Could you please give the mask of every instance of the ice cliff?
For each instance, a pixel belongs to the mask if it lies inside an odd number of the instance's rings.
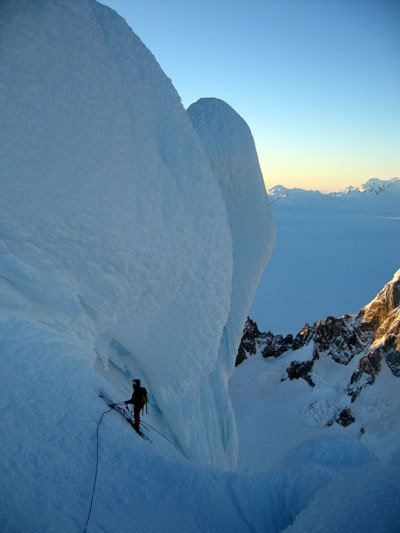
[[[247,124],[228,104],[215,98],[203,98],[190,106],[188,112],[192,122],[202,141],[211,163],[212,168],[220,186],[227,207],[228,221],[232,236],[233,256],[233,275],[230,314],[224,333],[222,348],[225,352],[225,359],[228,372],[232,369],[237,348],[239,344],[246,315],[265,266],[270,256],[275,238],[275,227],[260,168],[253,138]]]
[[[33,443],[29,443],[32,461],[49,439],[66,464],[88,446],[86,432],[98,415],[97,390],[104,388],[117,399],[129,398],[132,377],[140,377],[150,392],[150,419],[190,460],[234,469],[237,453],[236,430],[227,388],[243,326],[255,288],[268,257],[273,239],[273,225],[250,132],[242,119],[225,104],[218,101],[200,101],[186,113],[173,86],[146,47],[115,12],[91,0],[5,2],[0,10],[1,46],[0,112],[3,135],[0,154],[2,239],[0,252],[1,408],[5,410],[4,425],[10,437],[0,454],[5,464],[13,461],[13,454],[25,454],[25,430],[18,422],[20,409],[29,418]],[[68,413],[69,445],[64,447],[54,426],[58,419],[52,410],[55,402]],[[47,421],[44,433],[40,426]]]

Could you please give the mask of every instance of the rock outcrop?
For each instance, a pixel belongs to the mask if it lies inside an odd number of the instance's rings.
[[[353,403],[365,386],[373,384],[382,367],[384,361],[394,376],[400,377],[400,269],[391,280],[375,298],[356,315],[347,314],[339,318],[329,317],[316,322],[312,325],[306,324],[295,337],[291,335],[284,336],[260,332],[256,323],[249,318],[246,325],[236,361],[236,366],[256,352],[258,348],[263,357],[277,357],[290,350],[297,351],[313,342],[312,357],[306,361],[292,361],[286,370],[288,379],[304,379],[310,386],[314,386],[312,375],[314,362],[322,357],[330,357],[337,363],[346,365],[355,358],[359,358],[356,370],[352,374],[347,392]],[[341,411],[337,417],[337,422],[345,426],[350,424],[353,418],[350,412]]]

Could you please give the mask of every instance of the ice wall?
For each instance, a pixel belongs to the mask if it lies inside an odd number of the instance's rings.
[[[2,118],[0,215],[2,228],[0,290],[0,317],[6,346],[12,320],[18,320],[18,338],[24,333],[23,323],[40,327],[42,341],[47,343],[45,331],[61,333],[53,357],[66,352],[91,363],[112,385],[116,400],[130,397],[132,376],[141,377],[150,392],[150,419],[192,460],[232,468],[235,463],[235,430],[231,411],[223,412],[218,402],[228,403],[227,389],[215,391],[215,381],[220,381],[218,350],[231,303],[232,269],[232,243],[224,199],[199,140],[173,86],[146,48],[117,13],[91,0],[21,1],[3,0],[1,10],[1,56],[0,113]],[[35,335],[35,346],[22,352],[27,357],[24,384],[36,380],[34,359],[41,350]],[[67,379],[57,384],[43,369],[40,377],[43,390],[62,387],[66,398],[75,393]],[[48,404],[26,414],[38,422],[53,402],[49,393]],[[83,428],[70,424],[70,439]],[[93,404],[97,403],[96,386],[92,384]],[[86,401],[80,410],[90,409]],[[74,353],[78,342],[81,353]]]
[[[204,98],[189,106],[188,113],[192,122],[202,141],[226,203],[228,214],[228,219],[233,241],[233,276],[230,315],[225,326],[220,353],[228,375],[232,371],[235,358],[246,318],[258,284],[271,253],[275,240],[275,225],[259,164],[253,137],[247,124],[227,103],[215,98]]]
[[[188,114],[202,142],[219,185],[227,207],[229,225],[232,237],[233,273],[230,311],[224,328],[220,346],[218,371],[212,376],[215,391],[226,390],[228,380],[233,371],[235,359],[242,334],[245,321],[260,278],[271,253],[275,238],[275,227],[260,168],[254,142],[249,128],[243,119],[226,103],[216,98],[204,98],[191,105],[188,109]],[[224,424],[220,424],[221,432],[219,439],[227,451],[238,444],[232,436],[237,434]],[[232,410],[230,400],[224,396],[218,399],[222,412],[229,414]]]

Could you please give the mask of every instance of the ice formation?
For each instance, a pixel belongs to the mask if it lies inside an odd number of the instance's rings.
[[[1,147],[1,214],[3,230],[1,288],[1,316],[6,330],[13,318],[18,321],[19,335],[23,336],[24,324],[46,326],[49,332],[60,331],[73,356],[89,359],[112,386],[114,397],[129,397],[131,377],[141,377],[149,390],[154,419],[187,457],[201,463],[211,463],[227,469],[234,468],[237,454],[236,431],[226,381],[233,368],[233,360],[257,277],[251,270],[248,248],[241,251],[237,234],[242,221],[233,222],[229,204],[213,172],[213,168],[173,86],[145,46],[116,13],[92,0],[74,0],[55,4],[51,1],[18,3],[7,1],[2,5],[1,107],[2,129],[6,132]],[[246,189],[256,202],[251,186],[253,169],[249,166],[240,201],[245,201]],[[220,346],[224,330],[229,328],[231,345],[221,361]],[[253,222],[258,223],[266,213],[265,207]],[[265,261],[256,265],[258,277]],[[255,152],[248,157],[254,167]],[[241,252],[246,256],[246,266],[240,259]],[[44,389],[49,377],[42,375]],[[77,354],[74,342],[82,343]],[[36,371],[28,363],[27,373]],[[241,127],[241,118],[233,127]]]
[[[226,103],[215,98],[203,98],[190,106],[188,112],[194,126],[202,141],[226,203],[233,247],[233,276],[230,315],[226,326],[223,344],[226,350],[225,356],[227,368],[231,369],[236,353],[232,353],[239,344],[245,320],[261,276],[272,250],[275,238],[275,227],[254,143],[249,127],[243,119]]]

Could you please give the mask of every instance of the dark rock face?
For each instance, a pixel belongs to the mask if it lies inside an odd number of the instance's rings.
[[[379,350],[372,350],[359,360],[357,368],[353,373],[347,390],[352,402],[354,402],[364,387],[368,385],[372,385],[375,381],[377,375],[381,369],[382,355]]]
[[[314,360],[309,361],[301,361],[303,362],[296,361],[292,361],[288,368],[286,369],[288,376],[290,380],[303,378],[311,387],[315,386],[314,382],[313,382],[311,373],[314,365]]]
[[[262,355],[264,358],[271,357],[277,357],[286,351],[291,349],[293,344],[293,336],[290,334],[285,337],[281,335],[275,335],[269,332],[263,337],[263,341],[265,344],[262,350]]]
[[[244,333],[242,339],[242,343],[245,351],[254,355],[256,352],[256,339],[260,336],[260,332],[256,323],[249,318],[248,318],[245,326]]]
[[[398,334],[400,325],[399,320],[400,294],[400,274],[398,278],[387,284],[385,286],[371,303],[364,307],[360,314],[363,318],[363,322],[368,325],[376,332],[376,336],[378,337],[385,333],[384,329],[388,330],[389,327],[396,329]],[[399,343],[396,348],[400,349]]]
[[[365,386],[373,384],[382,367],[382,363],[384,360],[395,377],[400,377],[400,352],[396,347],[397,336],[389,335],[382,343],[371,350],[359,360],[357,368],[353,374],[348,389],[348,393],[353,403],[357,397]]]
[[[248,317],[244,329],[243,334],[236,358],[235,366],[237,366],[243,362],[247,358],[247,354],[252,355],[256,354],[257,348],[257,341],[261,334],[256,323]]]
[[[304,327],[302,329],[296,336],[293,342],[292,349],[297,350],[308,344],[313,338],[315,334],[316,330],[315,326],[310,326],[307,322]]]
[[[398,335],[390,335],[386,340],[382,348],[382,354],[385,359],[387,364],[395,377],[400,377],[400,352],[398,349]]]
[[[386,285],[373,301],[362,309],[357,317],[365,332],[369,332],[370,340],[369,344],[370,348],[367,352],[359,361],[357,369],[353,374],[347,391],[353,403],[365,386],[372,385],[381,369],[384,360],[395,377],[400,377],[400,276],[398,275],[392,281]]]
[[[246,322],[241,341],[236,358],[235,366],[237,366],[243,362],[247,357],[255,354],[259,350],[263,357],[277,357],[292,347],[293,343],[293,336],[288,334],[285,338],[281,335],[275,335],[270,332],[264,333],[259,331],[257,324],[248,317]]]
[[[349,408],[344,408],[335,419],[335,423],[336,422],[344,427],[346,427],[350,425],[355,422],[355,418]]]
[[[323,321],[319,321],[315,323],[315,332],[314,336],[315,350],[318,354],[325,354],[331,357],[337,362],[342,364],[346,364],[365,347],[368,342],[372,337],[372,333],[369,329],[364,327],[359,320],[350,315],[345,315],[340,318],[328,317]]]

